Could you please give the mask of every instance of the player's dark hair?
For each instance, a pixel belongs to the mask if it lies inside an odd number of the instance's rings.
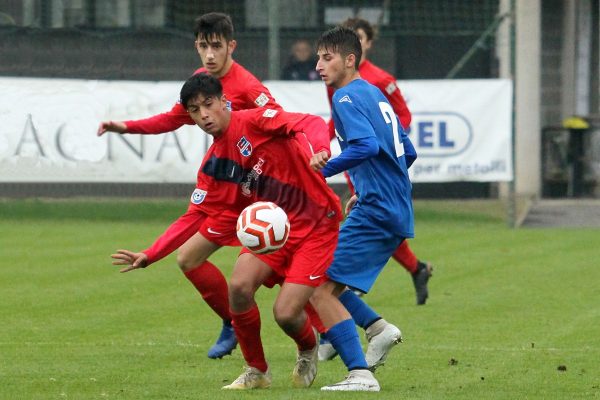
[[[190,77],[184,84],[180,92],[180,102],[186,110],[189,102],[199,96],[221,98],[223,91],[220,81],[216,78],[205,73],[199,73]]]
[[[204,14],[195,20],[194,29],[194,36],[198,39],[208,40],[215,36],[217,37],[221,36],[228,42],[233,40],[234,30],[232,21],[229,15],[217,12],[213,12]]]
[[[351,54],[355,54],[355,68],[358,69],[362,55],[362,49],[359,38],[355,31],[349,28],[338,26],[323,33],[317,42],[317,50],[325,50],[334,53],[339,53],[344,58]]]
[[[356,31],[359,29],[362,29],[366,35],[367,39],[370,41],[376,38],[376,31],[374,27],[366,20],[361,18],[349,18],[340,24],[340,26],[346,27]]]

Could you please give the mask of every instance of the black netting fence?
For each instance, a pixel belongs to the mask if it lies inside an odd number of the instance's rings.
[[[231,16],[235,26],[237,45],[234,58],[261,79],[280,79],[293,47],[300,40],[306,40],[311,47],[322,32],[350,17],[362,17],[378,27],[378,37],[369,56],[374,62],[400,79],[444,78],[498,17],[499,0],[162,0],[0,0],[0,76],[118,80],[183,81],[201,64],[194,47],[193,22],[198,15],[214,11],[225,12]],[[47,185],[43,191],[47,196],[99,195],[146,196],[157,192],[153,185],[81,184]],[[497,76],[493,35],[478,44],[477,50],[461,68],[455,78],[484,78]],[[41,184],[20,184],[2,183],[0,193],[5,196],[36,196]],[[489,197],[490,183],[461,185],[460,196]],[[188,194],[189,185],[163,185],[164,191],[173,195]],[[416,186],[415,191],[426,196],[440,190],[426,185]]]
[[[358,16],[366,19],[378,27],[379,37],[371,56],[374,61],[401,79],[443,78],[495,20],[498,13],[498,0],[344,0],[193,0],[0,0],[0,76],[36,76],[109,79],[180,80],[198,66],[199,60],[194,51],[192,28],[194,19],[203,13],[217,11],[228,13],[233,18],[238,42],[235,58],[262,79],[279,79],[296,41],[306,39],[311,45],[323,31],[349,17]],[[461,69],[456,77],[474,78],[495,76],[494,42],[491,36]],[[269,68],[269,61],[278,63],[277,68]],[[278,47],[267,45],[276,39]]]

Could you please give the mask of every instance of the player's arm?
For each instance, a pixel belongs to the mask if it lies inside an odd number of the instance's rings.
[[[243,109],[249,109],[259,107],[261,107],[278,110],[282,110],[282,106],[278,104],[268,89],[258,79],[254,78],[246,82],[246,86],[243,90],[243,94],[244,104]]]
[[[186,213],[180,217],[147,249],[140,252],[134,252],[127,250],[118,250],[117,253],[110,255],[113,259],[113,265],[125,265],[119,272],[126,272],[140,268],[144,268],[157,261],[165,257],[177,249],[182,245],[192,236],[197,232],[202,222],[202,216],[195,205],[191,204]]]
[[[185,109],[180,103],[176,103],[170,111],[147,118],[138,120],[118,121],[107,121],[101,122],[97,132],[97,136],[102,136],[105,132],[128,133],[151,134],[156,134],[174,131],[185,124],[190,125],[195,124]]]
[[[373,127],[366,117],[357,109],[351,101],[336,104],[336,112],[343,124],[346,135],[346,142],[347,144],[338,157],[332,159],[323,167],[322,172],[325,177],[329,177],[354,167],[379,153],[379,147]]]
[[[291,113],[292,124],[287,128],[293,133],[305,135],[312,148],[314,154],[321,153],[325,153],[328,157],[331,155],[330,148],[330,142],[327,125],[321,117],[309,114]]]
[[[378,154],[379,150],[378,142],[374,136],[368,136],[351,140],[348,142],[348,146],[342,151],[338,157],[330,160],[326,164],[321,171],[325,177],[329,177],[350,169],[360,164],[366,160]]]
[[[286,112],[282,110],[266,109],[259,113],[255,113],[253,118],[249,120],[256,132],[269,135],[295,135],[300,142],[307,141],[305,147],[310,157],[309,164],[315,171],[321,168],[327,163],[331,155],[327,126],[322,118],[311,114],[294,113]]]
[[[328,135],[327,125],[321,117],[309,114],[289,112],[282,110],[264,109],[264,111],[256,112],[250,121],[255,131],[266,135],[281,136],[288,136],[301,135],[305,136],[310,146],[313,154],[323,152],[330,156],[330,141]]]
[[[145,268],[148,264],[147,255],[141,252],[133,252],[129,250],[123,249],[119,249],[116,253],[111,255],[113,259],[112,265],[124,265],[126,266],[120,269],[120,273],[128,272],[135,269],[141,268]]]
[[[292,130],[306,137],[310,146],[312,155],[309,164],[313,170],[317,171],[325,166],[331,156],[330,144],[331,140],[329,137],[327,126],[322,118],[320,117],[308,114],[304,114],[298,122],[292,128]]]
[[[104,121],[100,123],[97,132],[97,136],[102,136],[105,132],[126,133],[127,131],[127,127],[125,123],[121,121]]]
[[[388,100],[399,119],[402,127],[405,129],[409,128],[412,118],[411,113],[399,88],[394,77],[390,75],[376,84],[376,86],[380,89]]]

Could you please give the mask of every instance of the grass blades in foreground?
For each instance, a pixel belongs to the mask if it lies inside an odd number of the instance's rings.
[[[261,306],[265,350],[274,376],[272,389],[240,394],[220,390],[238,376],[244,363],[239,350],[221,360],[209,360],[205,354],[218,335],[220,323],[176,267],[174,255],[144,270],[120,275],[108,256],[118,248],[144,250],[187,207],[185,201],[89,201],[84,199],[68,201],[0,201],[0,295],[0,399],[237,399],[243,397],[262,399],[365,398],[365,394],[322,394],[318,387],[343,379],[345,371],[339,359],[320,364],[319,374],[312,389],[291,389],[290,377],[295,357],[294,345],[273,322],[271,306],[277,290],[260,289],[258,301]],[[376,373],[383,389],[377,399],[443,399],[600,398],[600,338],[597,331],[600,318],[600,270],[597,263],[599,229],[507,229],[502,204],[494,201],[458,202],[415,201],[417,237],[410,243],[419,258],[432,261],[436,267],[430,286],[428,305],[417,308],[410,276],[394,262],[390,262],[365,300],[403,331],[405,342],[394,349],[385,366]],[[221,249],[211,260],[229,275],[239,249]]]

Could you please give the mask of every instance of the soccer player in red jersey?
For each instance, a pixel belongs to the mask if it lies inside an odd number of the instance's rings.
[[[360,18],[350,18],[340,25],[354,30],[358,34],[362,48],[362,57],[360,61],[358,72],[363,79],[380,89],[387,99],[398,117],[403,128],[408,131],[412,117],[400,90],[396,84],[396,79],[392,75],[375,65],[367,59],[367,53],[371,49],[375,36],[375,30],[369,22]],[[410,248],[407,240],[404,240],[393,254],[393,258],[403,266],[411,275],[416,293],[416,305],[424,305],[428,297],[428,289],[427,284],[433,269],[430,263],[419,260]],[[329,122],[330,135],[332,139],[336,136],[332,118]],[[333,88],[328,86],[327,91],[330,104],[334,92]],[[352,195],[355,189],[346,175]],[[328,359],[327,355],[321,350],[321,359]]]
[[[196,39],[195,46],[202,62],[203,67],[196,70],[194,74],[205,72],[219,79],[232,110],[240,110],[258,107],[281,108],[276,102],[267,88],[252,74],[232,58],[237,43],[233,36],[234,31],[232,21],[228,15],[220,13],[209,13],[203,15],[196,20],[194,34]],[[101,123],[98,130],[99,137],[105,132],[155,134],[173,131],[184,125],[194,125],[194,122],[181,104],[177,102],[171,110],[145,119],[124,121],[106,121]]]
[[[195,287],[206,302],[223,321],[222,331],[218,339],[208,352],[209,358],[220,358],[231,353],[237,343],[231,323],[227,293],[227,281],[219,269],[207,259],[222,246],[239,246],[235,231],[235,223],[237,215],[226,210],[221,214],[208,217],[192,237],[179,248],[177,262],[185,276]],[[236,47],[233,24],[229,16],[221,13],[207,13],[198,18],[194,27],[195,47],[204,66],[195,72],[205,72],[219,79],[231,110],[240,110],[266,106],[271,109],[281,109],[265,86],[247,70],[233,60],[232,55]],[[173,131],[185,124],[195,124],[181,103],[176,103],[170,111],[146,119],[125,121],[106,121],[101,123],[98,130],[99,137],[106,132],[153,134]]]
[[[229,297],[234,329],[247,365],[245,372],[224,389],[268,388],[272,378],[264,354],[260,333],[261,322],[254,295],[259,286],[269,280],[274,272],[285,277],[273,308],[275,319],[286,334],[293,338],[298,348],[297,359],[292,378],[296,387],[310,387],[316,375],[318,343],[316,333],[303,309],[317,286],[326,280],[325,271],[333,259],[341,216],[339,199],[328,186],[322,174],[315,172],[309,165],[313,153],[306,144],[307,137],[317,155],[329,157],[329,141],[326,124],[320,117],[267,108],[230,112],[219,80],[206,74],[199,74],[188,79],[181,91],[181,101],[194,121],[214,139],[198,172],[197,188],[192,196],[190,207],[149,249],[137,253],[121,249],[113,256],[115,265],[127,265],[120,271],[125,272],[146,266],[165,256],[193,236],[205,219],[226,212],[238,214],[247,206],[257,201],[271,201],[286,210],[291,226],[289,238],[284,247],[275,253],[257,255],[243,249],[236,263],[229,285]],[[357,334],[356,345],[360,347]]]

